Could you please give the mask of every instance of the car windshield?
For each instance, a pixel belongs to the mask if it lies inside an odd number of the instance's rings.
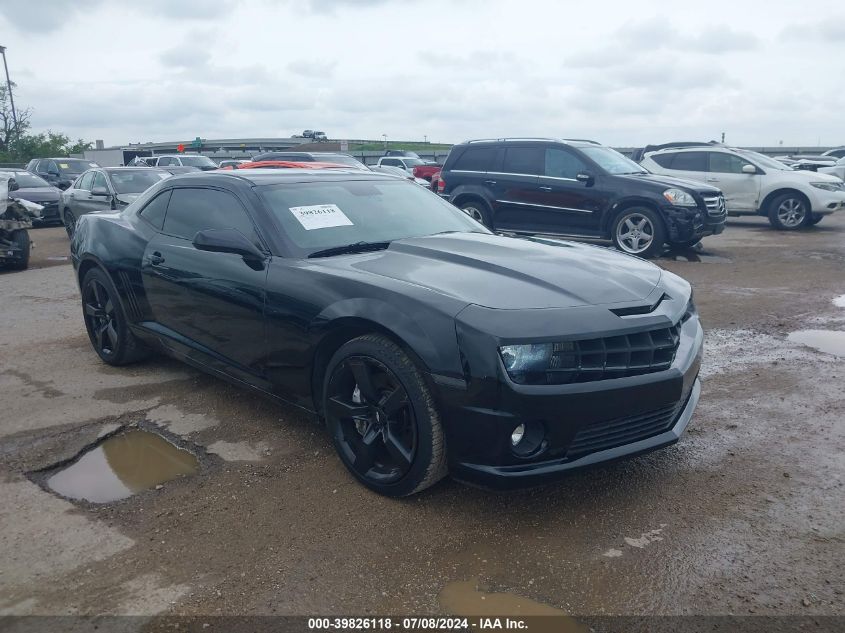
[[[316,182],[259,186],[255,188],[280,223],[284,236],[296,255],[304,257],[315,251],[361,242],[385,242],[446,232],[490,232],[452,205],[415,184],[397,179],[380,180]]]
[[[608,173],[614,175],[648,173],[644,168],[615,150],[602,146],[579,147],[579,149]]]
[[[793,171],[790,167],[783,163],[763,154],[749,150],[733,150],[739,155],[765,168],[787,171]]]
[[[49,183],[40,177],[28,172],[15,172],[9,175],[16,180],[16,182],[20,188],[28,188],[51,187]]]
[[[162,172],[157,170],[143,169],[111,172],[109,175],[115,191],[119,194],[141,193],[154,184],[170,175],[166,172]]]
[[[423,165],[426,163],[424,161],[418,158],[403,158],[404,163],[409,167],[413,167]]]
[[[196,167],[218,167],[211,159],[206,156],[181,156],[181,160],[183,165],[191,166]]]
[[[59,168],[62,172],[71,175],[78,175],[91,168],[99,166],[96,163],[87,161],[65,159],[61,159],[56,161]]]

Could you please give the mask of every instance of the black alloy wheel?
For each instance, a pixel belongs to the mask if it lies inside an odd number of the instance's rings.
[[[363,483],[379,493],[397,497],[411,494],[431,485],[445,475],[445,448],[438,416],[428,390],[417,369],[404,352],[390,340],[376,335],[367,335],[346,343],[335,355],[329,365],[324,392],[324,414],[336,448],[344,464]]]
[[[62,220],[66,230],[68,238],[72,240],[75,230],[76,219],[72,211],[66,209],[63,214]]]
[[[145,356],[147,351],[143,345],[130,331],[114,285],[104,271],[94,268],[86,274],[82,284],[82,298],[84,322],[92,345],[95,351],[102,360],[111,365],[121,365],[136,361]]]

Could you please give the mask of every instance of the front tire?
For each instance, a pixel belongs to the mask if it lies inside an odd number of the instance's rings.
[[[67,232],[68,238],[72,240],[75,230],[76,218],[72,211],[65,209],[62,218],[63,223]]]
[[[805,199],[797,194],[787,193],[773,199],[769,206],[768,216],[770,224],[776,229],[781,230],[797,230],[804,226],[807,219],[811,214],[809,207]]]
[[[389,339],[375,334],[358,337],[346,343],[334,354],[326,370],[323,387],[323,412],[336,449],[344,465],[364,485],[381,494],[392,497],[401,497],[413,494],[433,485],[447,474],[445,438],[434,400],[418,368],[405,352]]]
[[[117,291],[109,276],[102,269],[92,268],[85,276],[81,285],[84,322],[93,348],[100,358],[109,365],[118,366],[138,361],[147,356],[150,352],[131,331]]]
[[[11,235],[11,240],[18,248],[21,254],[20,259],[15,261],[11,267],[15,270],[24,270],[28,268],[31,250],[31,241],[27,230],[14,230]]]
[[[611,231],[612,240],[616,248],[626,253],[644,258],[650,258],[658,255],[662,252],[666,238],[666,232],[662,219],[651,209],[644,207],[630,207],[619,213],[612,224]]]

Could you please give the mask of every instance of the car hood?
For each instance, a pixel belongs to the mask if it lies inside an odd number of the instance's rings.
[[[40,202],[56,201],[59,199],[61,192],[58,188],[50,186],[51,187],[43,187],[21,188],[10,193],[10,197],[24,199],[29,201]]]
[[[651,173],[639,175],[621,175],[616,177],[632,181],[632,182],[653,184],[656,188],[682,187],[707,195],[718,195],[720,191],[719,189],[698,181]]]
[[[790,174],[789,175],[793,180],[804,182],[833,182],[838,183],[841,179],[833,175],[821,172],[821,170],[816,172],[808,170],[797,170],[782,173]]]
[[[558,308],[637,301],[646,297],[661,280],[661,269],[650,263],[603,248],[555,240],[515,238],[479,233],[453,233],[393,241],[388,249],[375,253],[327,258],[319,261],[330,268],[344,268],[401,281],[480,306],[502,309]]]

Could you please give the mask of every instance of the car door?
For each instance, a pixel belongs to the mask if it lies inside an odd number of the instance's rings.
[[[727,211],[744,212],[753,212],[758,208],[761,186],[761,179],[756,166],[738,156],[726,152],[708,151],[709,167],[706,182],[711,185],[721,189],[724,195]],[[748,166],[756,170],[752,173],[746,173],[742,170]]]
[[[265,339],[264,311],[266,288],[266,265],[256,270],[237,254],[200,251],[192,243],[197,232],[208,229],[235,228],[267,253],[243,201],[229,191],[210,188],[179,187],[172,190],[162,228],[148,243],[143,256],[141,269],[144,290],[154,322],[151,327],[163,336],[172,349],[192,360],[244,380],[252,380],[262,374],[261,363]]]
[[[545,154],[544,146],[537,144],[517,145],[508,144],[505,148],[501,160],[501,166],[495,171],[488,172],[485,184],[494,195],[494,226],[498,229],[505,229],[532,233],[544,231],[547,221],[543,203],[539,198],[539,176],[544,172]]]
[[[595,170],[573,151],[563,147],[545,147],[544,154],[544,171],[538,179],[538,190],[535,201],[542,206],[535,213],[543,232],[569,234],[598,233],[602,207],[607,205],[607,195],[601,186]],[[593,176],[591,181],[579,181],[576,177],[580,174]]]
[[[109,183],[104,172],[100,171],[95,171],[89,198],[86,202],[88,212],[103,211],[112,209],[112,202],[113,194]]]
[[[702,151],[683,151],[667,154],[672,157],[664,166],[668,175],[684,178],[704,183],[706,181],[708,170],[708,152]]]
[[[94,170],[89,170],[74,182],[63,194],[65,201],[65,208],[70,210],[77,219],[82,215],[88,212],[88,204],[91,199],[91,193],[95,172]]]

